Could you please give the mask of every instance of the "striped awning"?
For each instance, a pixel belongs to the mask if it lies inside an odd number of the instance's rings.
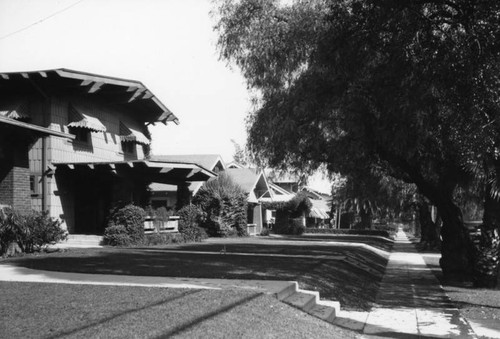
[[[324,211],[314,207],[312,207],[309,214],[309,217],[321,219],[328,219],[329,217],[329,215]]]
[[[77,109],[73,106],[70,106],[70,118],[71,122],[68,125],[68,127],[72,127],[85,128],[90,130],[94,132],[106,132],[106,128],[98,118],[94,117],[82,112],[82,109]]]
[[[310,199],[312,205],[311,209],[309,213],[309,217],[313,218],[324,219],[329,219],[330,217],[328,213],[328,206],[326,201],[322,200],[320,200]]]
[[[0,107],[0,115],[1,115],[8,118],[19,120],[29,120],[30,118],[29,114],[28,113],[28,106],[26,102],[22,101],[18,101],[10,104],[9,105]]]
[[[134,142],[145,145],[149,145],[151,144],[151,140],[147,138],[144,134],[136,129],[133,128],[129,125],[123,122],[120,122],[120,140],[123,142]]]

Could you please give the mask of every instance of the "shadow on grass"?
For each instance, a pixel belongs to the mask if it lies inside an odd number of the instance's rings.
[[[227,305],[212,312],[205,314],[186,323],[178,326],[168,331],[163,333],[159,336],[155,337],[159,339],[164,338],[168,338],[186,331],[204,321],[215,317],[221,314],[229,311],[239,306],[249,302],[257,298],[263,294],[258,294],[249,296],[242,299],[231,304]]]
[[[174,297],[169,298],[161,300],[157,302],[133,309],[124,311],[113,315],[85,325],[77,328],[62,332],[48,338],[60,338],[74,335],[81,331],[104,324],[126,315],[138,312],[157,306],[178,300],[183,298],[189,295],[192,295],[201,292],[198,290],[193,291],[188,291],[180,294]]]
[[[302,288],[319,291],[323,299],[340,301],[343,307],[350,309],[369,309],[373,301],[386,264],[386,259],[361,248],[350,248],[318,246],[267,246],[263,249],[253,244],[240,244],[233,249],[238,252],[277,253],[294,255],[299,254],[326,255],[339,254],[354,254],[359,262],[372,267],[369,271],[355,265],[340,260],[310,256],[299,257],[235,255],[231,255],[232,245],[226,243],[227,255],[217,254],[209,255],[195,251],[220,250],[219,245],[209,243],[202,245],[190,245],[182,246],[187,252],[169,252],[173,247],[152,249],[126,248],[80,249],[47,255],[22,257],[8,260],[9,264],[35,269],[53,271],[84,273],[197,278],[268,280],[297,280]]]

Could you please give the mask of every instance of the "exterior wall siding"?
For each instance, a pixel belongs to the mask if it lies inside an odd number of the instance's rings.
[[[105,162],[144,159],[143,145],[135,144],[135,154],[123,153],[119,136],[120,130],[120,121],[124,122],[130,127],[142,130],[140,123],[133,120],[133,112],[125,112],[105,104],[79,97],[55,97],[51,99],[49,120],[51,129],[63,132],[70,133],[67,125],[71,122],[69,114],[70,103],[85,114],[99,119],[106,128],[107,132],[90,132],[90,139],[88,143],[84,144],[78,141],[65,139],[52,136],[48,138],[48,164],[54,163],[91,162]],[[74,218],[75,200],[71,191],[67,187],[61,186],[54,177],[48,177],[49,202],[47,206],[52,217],[60,218],[63,222],[62,227],[70,232],[74,232],[75,223]],[[33,147],[33,172],[38,169],[38,160],[41,165],[41,142],[39,147]]]

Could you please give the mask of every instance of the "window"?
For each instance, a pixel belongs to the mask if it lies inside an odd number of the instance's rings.
[[[30,175],[30,179],[29,177],[30,183],[30,192],[32,196],[36,196],[40,194],[41,194],[41,184],[40,175]]]
[[[69,127],[69,132],[74,135],[75,135],[75,141],[77,141],[83,143],[89,143],[90,139],[90,130],[89,130],[85,128],[73,127]]]
[[[136,149],[136,143],[134,142],[123,142],[122,140],[121,144],[123,153],[132,154],[134,154]]]

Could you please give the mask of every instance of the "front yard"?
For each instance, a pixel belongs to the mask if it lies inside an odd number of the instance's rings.
[[[330,236],[323,237],[316,235],[312,237],[303,237],[295,239],[275,238],[243,238],[217,239],[202,243],[150,248],[123,248],[75,249],[58,253],[26,256],[4,260],[10,264],[36,269],[71,272],[155,276],[206,278],[280,280],[297,280],[301,288],[319,291],[322,299],[340,301],[342,308],[352,310],[368,310],[374,302],[379,283],[383,275],[387,258],[380,255],[381,249],[390,247],[390,242],[380,239],[367,237],[361,239],[368,247],[337,244],[333,245],[326,241],[338,241]],[[377,250],[372,251],[369,246],[374,246]],[[225,254],[220,252],[225,248]],[[350,260],[343,260],[349,256]]]
[[[324,338],[333,336],[337,338],[355,338],[355,333],[336,327],[285,304],[270,296],[248,291],[175,289],[117,286],[100,286],[36,283],[0,282],[0,337],[5,338],[186,338],[255,338],[259,337],[308,338]]]

